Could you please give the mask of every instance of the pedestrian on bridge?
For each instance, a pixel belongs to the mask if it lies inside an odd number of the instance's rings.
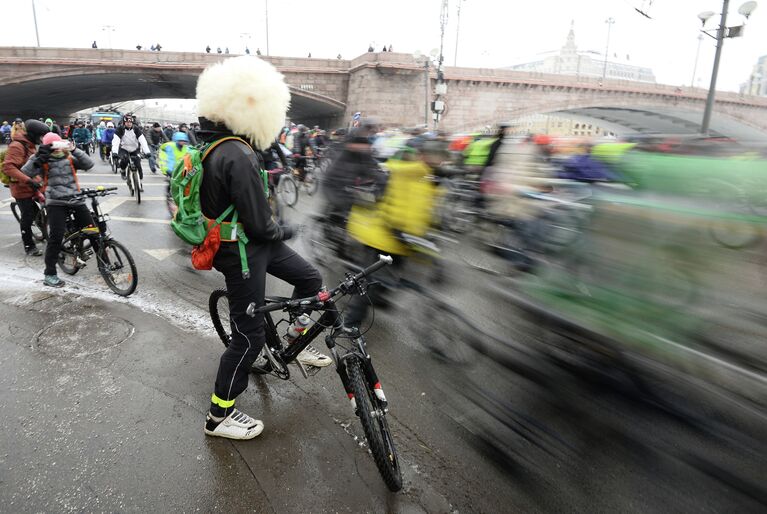
[[[228,47],[226,47],[225,50],[225,54],[229,54],[230,52]]]
[[[155,47],[156,51],[161,51],[161,47],[162,48],[160,44],[158,42]]]
[[[136,45],[136,49],[139,51],[143,50],[142,49],[142,45],[138,44],[140,45]]]
[[[257,50],[256,54],[259,56],[261,56],[262,55],[259,48],[257,48]]]
[[[94,40],[92,44],[92,48],[95,49],[99,48],[97,46],[97,44],[95,40]]]
[[[222,51],[220,47],[217,47],[217,52],[218,54],[222,54]]]

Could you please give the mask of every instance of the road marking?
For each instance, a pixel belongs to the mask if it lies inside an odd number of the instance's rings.
[[[106,187],[117,186],[125,186],[127,189],[127,184],[124,182],[113,183],[107,182],[80,182],[79,185],[82,186],[102,186]],[[144,182],[143,185],[145,187],[167,187],[166,182],[158,183],[150,183]]]
[[[99,204],[103,213],[106,214],[110,212],[128,200],[128,198],[120,197],[113,197],[108,198]]]
[[[110,215],[111,220],[116,221],[122,221],[136,223],[141,223],[162,224],[169,225],[171,220],[167,219],[153,219],[145,218],[127,217]]]
[[[144,253],[145,252],[159,261],[161,261],[174,254],[178,252],[178,249],[143,249]]]

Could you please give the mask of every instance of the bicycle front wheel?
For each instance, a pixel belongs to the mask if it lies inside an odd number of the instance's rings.
[[[361,360],[356,356],[346,359],[346,370],[357,405],[357,412],[377,467],[388,488],[394,492],[401,490],[402,486],[402,478],[398,460],[392,437],[386,420],[385,413],[366,378]]]
[[[134,292],[137,286],[138,280],[137,269],[134,261],[128,250],[120,243],[114,240],[102,241],[102,246],[99,250],[97,258],[99,271],[107,284],[112,291],[121,296],[128,296]]]
[[[284,173],[280,178],[277,185],[277,193],[285,206],[292,207],[297,203],[298,197],[298,190],[296,182],[294,178]]]
[[[139,205],[141,202],[141,183],[140,178],[137,171],[133,171],[132,182],[133,182],[133,186],[135,190],[137,202]]]

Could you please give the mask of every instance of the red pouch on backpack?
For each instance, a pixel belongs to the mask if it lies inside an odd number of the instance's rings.
[[[209,221],[209,230],[202,244],[192,248],[192,264],[195,269],[200,270],[212,270],[214,258],[219,249],[221,242],[220,225],[216,224],[214,220]],[[212,223],[214,226],[210,226]]]

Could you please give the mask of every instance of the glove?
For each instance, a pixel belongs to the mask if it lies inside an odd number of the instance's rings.
[[[35,167],[39,167],[43,164],[48,162],[49,159],[52,152],[52,145],[48,144],[49,145],[43,145],[39,146],[38,151],[37,149],[36,156]]]
[[[43,187],[43,184],[37,181],[32,180],[28,182],[28,185],[35,191],[37,191]]]
[[[291,239],[296,232],[298,232],[298,226],[292,225],[284,225],[282,226],[281,226],[283,233],[282,241],[283,239],[283,241]]]

